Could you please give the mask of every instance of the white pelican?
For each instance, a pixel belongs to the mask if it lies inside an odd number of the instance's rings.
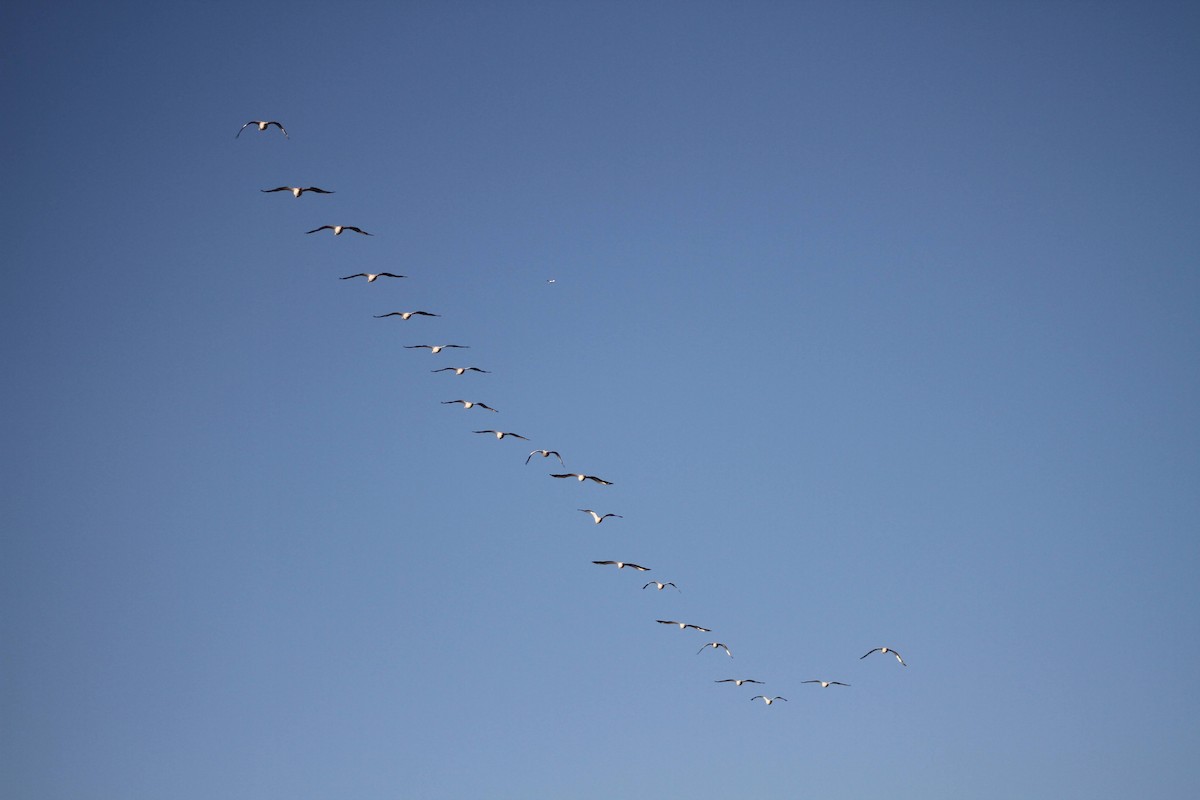
[[[820,684],[823,689],[833,685],[842,686],[849,686],[851,685],[836,681],[812,680],[807,680],[800,683],[809,684],[811,683]]]
[[[560,454],[557,451],[541,449],[543,450],[537,450],[531,451],[525,463],[528,464],[531,458],[535,455],[539,455],[545,458],[553,454],[565,468],[565,464],[562,459]]]
[[[240,137],[240,133],[247,127],[251,125],[257,125],[259,132],[266,131],[268,127],[273,125],[277,127],[282,131],[286,138],[290,138],[281,123],[277,121],[271,121],[251,120],[244,124],[239,130],[235,137],[236,138]]]
[[[343,232],[347,230],[356,232],[360,234],[369,236],[373,235],[355,226],[339,225],[325,225],[315,229],[311,230],[305,233],[310,234],[328,229],[333,231],[335,236],[339,235]]]
[[[901,665],[906,667],[907,665],[903,660],[899,653],[888,647],[879,647],[872,650],[860,657],[860,661],[873,653],[878,652],[884,654],[891,653],[898,661]]]
[[[676,625],[682,630],[690,628],[702,632],[711,632],[711,629],[704,628],[696,625],[677,621],[665,620],[657,620],[655,621],[661,624]]]
[[[667,586],[675,587],[677,591],[680,591],[674,582],[665,582],[651,581],[642,586],[643,590],[652,585],[656,586],[658,591],[662,590]]]
[[[453,344],[448,344],[444,345],[425,345],[405,346],[405,349],[430,349],[432,354],[436,354],[440,352],[444,349],[450,348],[469,349],[469,346],[464,346]]]
[[[373,282],[380,277],[401,278],[405,278],[406,276],[401,275],[388,272],[383,272],[381,273],[358,273],[340,278],[341,280],[345,280],[360,277],[366,277],[368,283]]]
[[[453,371],[455,374],[460,376],[469,371],[484,373],[489,373],[490,371],[481,369],[476,367],[446,367],[430,371],[434,373],[445,371]]]
[[[591,515],[595,522],[595,524],[600,524],[604,519],[609,517],[622,518],[622,516],[614,513],[606,513],[601,515],[590,509],[578,509],[579,511],[587,513]]]
[[[575,478],[579,481],[590,480],[602,485],[612,485],[612,482],[604,480],[598,477],[579,473],[569,473],[565,474],[551,474],[551,477],[563,479],[568,478]]]
[[[725,679],[721,680],[713,681],[719,683],[730,682],[735,683],[736,686],[740,686],[745,683],[750,683],[764,685],[764,682],[752,679]]]
[[[527,437],[522,436],[516,433],[493,430],[482,430],[478,431],[473,431],[473,433],[480,434],[494,434],[498,440],[500,440],[506,437],[512,437],[528,441]]]
[[[711,646],[714,650],[723,649],[732,659],[732,655],[729,649],[725,644],[718,642],[711,642],[704,645],[696,654],[699,654]]]
[[[592,561],[593,564],[600,565],[613,565],[620,569],[628,567],[640,571],[650,571],[650,569],[633,563],[614,561],[609,561]]]
[[[761,695],[751,698],[752,702],[754,700],[760,699],[764,700],[765,704],[769,706],[776,700],[782,700],[786,702],[787,698],[776,696],[771,698]]]
[[[419,310],[418,311],[396,312],[392,312],[382,315],[372,315],[376,318],[384,318],[398,316],[407,321],[413,316],[423,316],[438,317],[441,315]]]
[[[261,190],[261,192],[268,193],[284,191],[289,191],[293,193],[294,197],[299,198],[304,192],[325,193],[336,193],[316,187],[299,187],[281,186],[273,189]]]
[[[442,404],[462,404],[465,409],[476,407],[497,413],[497,410],[483,403],[474,401],[468,401],[459,399],[461,400],[442,401]]]

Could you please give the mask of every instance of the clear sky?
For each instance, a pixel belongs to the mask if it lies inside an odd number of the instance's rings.
[[[0,634],[0,794],[38,800],[705,797],[1072,798],[1184,797],[1200,779],[1200,601],[1200,7],[1193,3],[192,3],[9,3],[0,10],[4,250]],[[569,470],[605,477],[613,486],[549,479],[558,462],[524,458],[533,447],[559,450]],[[279,185],[324,187],[334,195],[261,193]],[[325,224],[361,226],[369,236],[304,232]],[[249,119],[281,120],[290,135],[246,128]],[[370,283],[341,276],[382,270],[409,276]],[[646,574],[590,564],[612,559],[650,566]],[[656,618],[702,624],[711,634],[656,625]],[[647,578],[676,582],[680,591],[641,590]],[[479,366],[489,374],[431,373],[442,366]],[[481,429],[517,431],[529,442],[471,433]],[[580,507],[621,515],[596,526]],[[469,345],[436,355],[405,345]],[[416,309],[441,317],[373,318]],[[500,413],[442,403],[481,400]]]

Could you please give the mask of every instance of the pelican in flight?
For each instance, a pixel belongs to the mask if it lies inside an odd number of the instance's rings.
[[[762,699],[767,706],[771,705],[774,701],[778,700],[787,701],[787,698],[776,696],[771,698],[761,695],[750,698],[753,700]]]
[[[554,455],[565,468],[565,464],[562,459],[560,454],[557,451],[541,449],[543,450],[537,450],[531,451],[525,462],[526,466],[534,455],[539,455],[545,458]]]
[[[903,660],[900,654],[893,649],[886,647],[879,647],[871,650],[859,658],[862,660],[873,653],[878,652],[884,654],[891,653],[898,661],[901,665],[906,667],[907,665]]]
[[[650,569],[633,563],[614,561],[604,561],[592,561],[593,564],[600,565],[615,565],[618,569],[629,568],[639,571],[650,571]]]
[[[600,524],[604,519],[609,517],[622,518],[622,515],[611,513],[606,513],[601,515],[590,509],[577,509],[580,511],[590,514],[594,520],[595,524]]]
[[[656,586],[658,591],[662,590],[667,586],[675,587],[677,591],[680,591],[676,585],[672,582],[665,582],[651,581],[642,586],[643,590],[652,585]]]
[[[373,282],[380,277],[401,278],[405,278],[406,276],[401,275],[388,272],[383,272],[381,273],[358,273],[340,278],[341,280],[345,280],[360,277],[366,277],[368,283]]]
[[[750,683],[764,685],[764,682],[752,679],[721,679],[713,682],[721,683],[730,682],[735,683],[736,686],[740,686],[745,683]]]
[[[568,473],[564,474],[551,474],[551,477],[563,479],[568,478],[575,478],[579,481],[590,480],[602,485],[612,485],[612,482],[604,480],[598,477],[579,473]]]
[[[239,130],[235,137],[236,138],[240,137],[240,133],[247,127],[251,125],[257,125],[259,131],[262,132],[267,130],[269,126],[276,126],[282,131],[286,138],[290,138],[281,123],[277,121],[271,121],[251,120],[244,124]]]
[[[677,625],[682,630],[690,628],[702,632],[711,632],[711,629],[704,628],[697,625],[677,621],[665,620],[657,620],[655,621],[661,624],[672,625]]]
[[[497,410],[483,403],[479,402],[462,400],[441,401],[443,402],[440,404],[462,404],[465,409],[476,407],[497,413]]]
[[[482,373],[489,373],[490,371],[481,369],[476,367],[446,367],[430,371],[434,373],[446,371],[452,371],[457,375],[461,376],[466,372],[470,371]]]
[[[382,315],[372,315],[376,318],[384,318],[397,316],[406,321],[414,316],[421,316],[438,317],[441,315],[419,310],[418,311],[396,312],[392,312]]]
[[[360,234],[369,236],[373,235],[355,226],[341,225],[325,225],[315,229],[311,230],[305,233],[310,234],[328,229],[333,231],[335,236],[341,235],[342,232],[349,230]]]
[[[494,434],[498,440],[500,440],[506,437],[512,437],[528,441],[528,438],[515,433],[495,430],[481,430],[479,431],[473,431],[473,433],[480,434]],[[482,404],[476,404],[479,405],[482,407]]]
[[[335,192],[315,187],[299,187],[281,186],[273,189],[260,190],[261,192],[268,193],[284,191],[289,191],[293,193],[294,197],[299,198],[305,192],[310,192],[327,194]]]
[[[729,649],[725,644],[718,642],[711,642],[704,645],[696,654],[699,654],[711,646],[715,650],[724,649],[728,656],[732,658],[732,655]]]
[[[405,349],[430,349],[432,354],[436,354],[440,352],[444,349],[451,348],[468,349],[468,346],[464,346],[453,344],[448,344],[444,345],[425,345],[405,346]]]

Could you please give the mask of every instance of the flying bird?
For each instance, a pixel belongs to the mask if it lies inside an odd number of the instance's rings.
[[[346,230],[353,231],[360,234],[369,236],[373,235],[355,226],[341,225],[325,225],[315,229],[311,230],[305,233],[310,234],[328,229],[333,231],[336,237]]]
[[[432,354],[436,354],[440,352],[444,349],[450,348],[469,349],[469,346],[464,346],[453,344],[448,344],[444,345],[423,345],[405,346],[405,349],[430,349]]]
[[[614,561],[609,561],[592,561],[593,564],[600,565],[615,565],[619,570],[627,567],[639,571],[650,571],[650,569],[633,563]]]
[[[651,581],[642,586],[643,590],[652,585],[656,586],[658,591],[662,590],[667,586],[675,587],[677,591],[680,591],[676,585],[672,582],[665,582]]]
[[[590,509],[578,509],[579,511],[587,513],[591,515],[595,522],[595,524],[600,524],[604,519],[609,517],[622,518],[622,515],[611,513],[606,513],[601,515]]]
[[[466,372],[471,371],[483,373],[489,373],[490,371],[481,369],[476,367],[446,367],[430,371],[434,373],[445,371],[453,371],[457,375],[461,376]]]
[[[697,653],[698,655],[707,648],[711,647],[715,650],[722,649],[732,658],[732,655],[729,649],[725,644],[718,642],[711,642],[704,645]]]
[[[711,629],[705,628],[692,624],[668,620],[657,620],[655,621],[661,624],[672,625],[677,625],[682,630],[690,628],[702,632],[711,632]]]
[[[383,272],[381,273],[358,273],[340,278],[341,280],[345,280],[360,277],[366,277],[368,283],[373,282],[380,277],[401,278],[405,278],[406,276],[401,275],[388,272]]]
[[[754,700],[760,699],[764,700],[765,704],[769,706],[776,700],[782,700],[786,702],[787,698],[776,696],[771,698],[761,695],[751,698],[752,702]]]
[[[473,431],[473,433],[482,434],[494,434],[498,440],[500,440],[506,437],[512,437],[528,441],[528,438],[515,433],[493,430],[481,430],[479,431]],[[482,404],[476,404],[482,406]]]
[[[272,189],[260,190],[261,192],[268,193],[284,191],[289,191],[293,193],[294,197],[299,198],[305,192],[323,193],[326,194],[335,192],[326,190],[316,187],[299,187],[282,186]]]
[[[438,317],[441,315],[423,311],[418,311],[396,312],[392,312],[382,315],[372,315],[376,318],[382,318],[398,316],[399,317],[406,321],[414,316],[421,316]]]
[[[556,451],[542,449],[544,450],[535,450],[530,453],[525,462],[526,466],[534,455],[539,455],[545,458],[553,454],[565,468],[565,464],[562,459],[560,454]]]
[[[240,133],[247,127],[251,125],[257,125],[259,132],[266,131],[268,127],[273,125],[277,127],[282,131],[286,138],[290,138],[281,123],[277,121],[269,121],[251,120],[244,124],[239,130],[235,137],[236,138],[240,137]]]
[[[575,478],[579,481],[590,480],[602,485],[612,485],[612,482],[604,480],[598,477],[579,473],[569,473],[565,474],[551,474],[551,477],[563,479],[568,478]]]
[[[497,410],[483,403],[463,400],[452,400],[450,401],[442,401],[442,404],[454,404],[459,403],[463,405],[465,409],[469,409],[475,407],[498,413]]]
[[[906,667],[907,665],[903,660],[900,654],[893,649],[886,647],[878,647],[867,652],[867,653],[860,657],[860,661],[873,653],[878,652],[884,654],[891,653],[898,661],[901,665]]]
[[[842,686],[849,686],[851,685],[836,681],[812,680],[807,680],[800,682],[806,684],[814,683],[816,684],[820,684],[823,689],[833,685]]]
[[[740,686],[745,683],[749,683],[765,685],[764,682],[752,679],[725,679],[721,680],[713,681],[719,683],[730,682],[735,683],[736,686]]]

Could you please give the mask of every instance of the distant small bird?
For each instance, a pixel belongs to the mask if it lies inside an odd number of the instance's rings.
[[[849,686],[851,685],[836,681],[812,680],[807,680],[800,682],[806,684],[814,683],[816,684],[820,684],[823,689],[833,685],[842,686]]]
[[[551,284],[557,283],[556,282],[556,280],[554,279],[547,279],[546,283]]]
[[[775,701],[778,700],[787,701],[787,698],[776,696],[771,698],[761,695],[751,698],[752,702],[754,700],[760,699],[764,700],[765,704],[769,706]]]
[[[690,628],[702,632],[711,632],[711,630],[697,625],[675,621],[667,620],[657,620],[655,621],[661,624],[672,625],[677,625],[682,630]]]
[[[615,565],[619,570],[627,567],[639,571],[650,571],[650,569],[633,563],[614,561],[609,561],[592,561],[593,564],[600,565]]]
[[[346,230],[353,231],[360,234],[369,236],[373,235],[355,226],[337,225],[325,225],[315,229],[311,230],[305,233],[310,234],[328,229],[333,231],[336,237]]]
[[[565,468],[565,464],[562,459],[560,454],[557,451],[541,449],[543,450],[537,450],[531,451],[525,462],[526,466],[534,455],[539,455],[545,458],[554,455]]]
[[[381,273],[358,273],[340,278],[341,280],[345,280],[360,277],[366,277],[368,283],[373,282],[380,277],[401,278],[405,278],[406,276],[401,275],[388,272],[383,272]]]
[[[489,373],[490,371],[481,369],[476,367],[446,367],[430,371],[436,373],[446,371],[453,371],[457,375],[461,376],[466,372],[470,371],[482,373]]]
[[[528,441],[528,438],[515,433],[493,430],[481,430],[479,431],[473,431],[473,433],[480,434],[494,434],[498,440],[502,439],[506,437],[511,437]]]
[[[600,524],[604,519],[609,517],[622,518],[622,515],[611,513],[607,513],[600,515],[596,512],[590,509],[577,509],[580,511],[590,514],[594,520],[595,524]]]
[[[718,642],[711,642],[704,645],[696,654],[699,654],[711,646],[715,650],[724,649],[728,656],[732,658],[732,655],[729,649],[725,644]]]
[[[665,582],[651,581],[642,586],[643,590],[652,585],[656,586],[658,591],[662,590],[667,586],[675,587],[677,591],[680,591],[674,582]]]
[[[406,312],[392,312],[382,315],[372,315],[376,318],[384,318],[397,316],[402,318],[402,320],[407,320],[414,316],[421,316],[438,317],[441,315],[423,311],[408,311]]]
[[[752,679],[725,679],[721,680],[713,681],[719,683],[730,682],[735,683],[736,686],[740,686],[745,683],[750,683],[764,685],[764,682]]]
[[[563,479],[568,478],[575,478],[579,481],[590,480],[602,485],[612,485],[612,482],[604,480],[595,476],[587,475],[579,473],[568,473],[566,474],[551,474],[551,477]]]
[[[440,352],[444,349],[450,348],[469,349],[469,346],[464,346],[453,344],[447,344],[445,345],[438,345],[434,346],[430,345],[425,345],[405,346],[405,349],[430,349],[432,354],[436,354]]]
[[[907,665],[904,661],[899,653],[888,647],[879,647],[867,652],[867,653],[860,657],[860,661],[873,653],[878,652],[884,654],[891,653],[898,661],[901,665],[906,667]]]
[[[273,189],[261,190],[261,192],[268,193],[284,191],[289,191],[293,193],[294,197],[299,198],[305,192],[323,193],[327,194],[336,192],[326,190],[316,187],[299,187],[281,186]]]
[[[274,121],[269,121],[251,120],[244,124],[239,130],[235,137],[236,138],[240,137],[240,133],[247,127],[251,125],[257,125],[259,132],[266,131],[268,127],[273,125],[277,127],[282,131],[286,138],[290,138],[281,123]]]
[[[498,413],[497,410],[485,404],[480,402],[461,400],[453,400],[449,401],[442,401],[442,404],[462,404],[466,410],[473,407],[477,407],[486,410]]]

